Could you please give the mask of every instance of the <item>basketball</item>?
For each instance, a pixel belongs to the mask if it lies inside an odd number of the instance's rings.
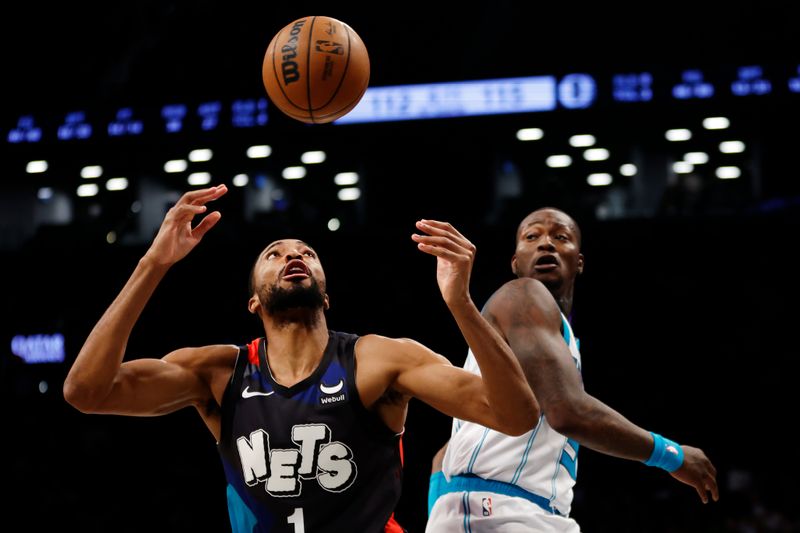
[[[262,70],[263,84],[272,103],[288,116],[305,123],[329,123],[341,117],[353,109],[363,96],[368,86],[370,71],[369,57],[365,46],[361,39],[350,26],[334,18],[322,16],[311,16],[298,19],[285,26],[272,38],[265,55]]]

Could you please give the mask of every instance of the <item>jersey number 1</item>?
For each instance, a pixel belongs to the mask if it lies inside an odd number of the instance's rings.
[[[287,517],[287,523],[294,525],[294,533],[305,533],[304,523],[303,512],[302,508],[295,508],[293,513]]]

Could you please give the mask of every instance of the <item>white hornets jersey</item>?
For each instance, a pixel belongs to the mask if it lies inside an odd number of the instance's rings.
[[[451,436],[443,463],[443,471],[448,481],[452,476],[470,474],[483,478],[512,484],[548,500],[551,507],[564,516],[569,516],[577,470],[578,443],[555,431],[543,414],[535,428],[522,436],[512,437],[489,429],[483,426],[454,418]],[[562,313],[563,337],[580,372],[581,362],[578,343],[567,320]],[[481,375],[475,357],[470,350],[464,365],[465,370]]]

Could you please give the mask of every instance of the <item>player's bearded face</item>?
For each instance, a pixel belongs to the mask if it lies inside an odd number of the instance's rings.
[[[325,300],[325,294],[316,279],[312,277],[308,286],[301,284],[294,284],[288,287],[282,287],[276,282],[270,286],[262,285],[258,295],[266,312],[271,315],[279,314],[287,311],[305,309],[313,310],[323,308]]]

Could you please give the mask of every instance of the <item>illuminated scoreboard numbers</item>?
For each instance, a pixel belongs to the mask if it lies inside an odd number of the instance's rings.
[[[683,100],[692,99],[704,99],[711,98],[714,94],[715,90],[713,85],[705,80],[704,76],[701,70],[697,69],[690,69],[682,72],[681,77],[681,82],[673,87],[672,92],[673,96],[677,99]]]
[[[92,131],[92,126],[86,119],[86,113],[82,111],[74,111],[66,115],[64,123],[57,129],[57,136],[59,140],[87,139],[91,137]]]
[[[265,97],[260,99],[242,99],[234,101],[231,108],[232,112],[232,126],[239,128],[246,128],[265,125],[268,121],[267,108],[267,101]]]
[[[180,132],[183,128],[183,122],[187,113],[187,106],[183,104],[170,104],[162,107],[161,116],[164,121],[165,127],[165,131],[169,133],[175,133]]]
[[[797,76],[793,77],[788,80],[788,87],[790,91],[796,93],[800,93],[800,66],[796,68]]]
[[[652,86],[653,78],[651,74],[647,72],[642,73],[626,74],[620,74],[613,76],[612,83],[613,87],[612,92],[614,100],[621,102],[648,102],[652,100],[653,96],[653,91]]]
[[[758,64],[736,67],[729,76],[715,76],[710,72],[694,68],[665,73],[648,71],[611,74],[610,81],[603,77],[601,87],[589,73],[573,73],[558,77],[550,75],[409,85],[370,87],[354,109],[333,123],[338,124],[382,122],[552,111],[559,109],[589,109],[604,97],[620,103],[657,102],[661,99],[684,101],[718,98],[720,92],[736,97],[760,96],[776,93],[780,96],[800,94],[800,65],[793,63],[786,66],[779,80],[770,78]],[[13,117],[11,124],[2,124],[2,134],[10,144],[35,143],[45,140],[68,141],[91,140],[103,133],[112,138],[141,136],[151,116],[150,109],[120,107],[105,124],[91,119],[91,112],[73,109],[59,121],[45,120],[42,127],[39,117],[29,114]],[[267,97],[232,100],[231,104],[218,100],[202,102],[195,106],[177,102],[162,106],[147,134],[158,131],[169,134],[216,130],[222,127],[253,128],[267,125],[270,111]],[[47,124],[57,123],[52,131]],[[773,83],[780,89],[773,92]]]
[[[333,123],[338,124],[426,119],[544,111],[554,110],[556,106],[556,82],[553,76],[534,77],[396,86],[376,87],[368,89],[357,106],[350,112]]]
[[[40,141],[42,136],[42,129],[36,125],[34,117],[29,115],[25,115],[20,117],[15,128],[10,129],[7,138],[9,143],[34,143]]]
[[[219,119],[222,109],[222,103],[219,101],[204,102],[198,106],[197,113],[200,118],[201,129],[205,131],[215,130],[219,123]]]
[[[410,113],[412,92],[401,88],[383,88],[374,88],[372,97],[368,99],[370,114],[375,117],[396,116],[404,116]],[[370,94],[369,88],[365,96]],[[353,112],[359,107],[357,105]],[[342,118],[338,120],[342,123]]]
[[[134,117],[134,113],[132,108],[126,107],[118,110],[115,116],[115,120],[111,121],[108,126],[108,135],[113,137],[128,136],[126,135],[135,136],[140,135],[143,131],[144,127],[142,121]]]
[[[595,80],[591,75],[579,73],[566,75],[558,84],[558,98],[559,102],[564,108],[571,109],[584,109],[589,107],[594,104],[597,94],[597,89]]]
[[[763,70],[759,65],[740,67],[738,70],[738,78],[731,85],[731,89],[732,93],[738,96],[757,95],[762,95],[769,94],[773,88],[770,81],[763,77]]]

